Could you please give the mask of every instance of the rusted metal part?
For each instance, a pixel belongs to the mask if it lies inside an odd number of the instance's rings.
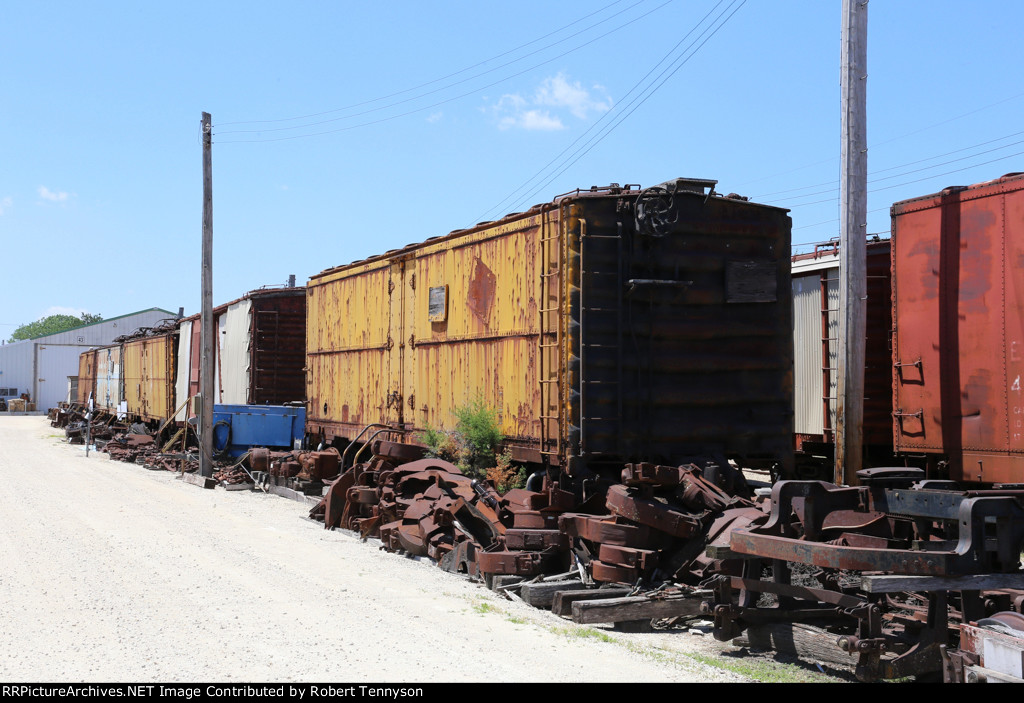
[[[250,465],[253,471],[267,473],[269,473],[270,459],[270,454],[269,449],[258,447],[250,450]]]
[[[420,446],[409,444],[384,440],[376,440],[373,445],[372,450],[374,456],[390,459],[397,463],[411,462],[425,458],[426,453],[426,449]]]
[[[1024,545],[1024,509],[1015,495],[975,495],[970,497],[952,492],[890,489],[883,485],[841,488],[828,483],[781,481],[772,488],[770,516],[763,526],[732,532],[730,548],[737,553],[837,569],[931,576],[1013,571],[1019,567],[1019,556]],[[955,525],[959,535],[956,543],[914,541],[910,539],[911,517],[948,521]],[[866,535],[896,540],[906,537],[901,547],[896,541],[893,548],[879,550],[876,543],[869,546],[853,546],[858,540],[847,535],[845,545],[820,541],[853,532],[859,528]],[[899,506],[904,530],[894,533],[886,516],[871,506]],[[994,542],[985,538],[991,531],[985,524],[994,524],[997,534]]]
[[[652,542],[652,532],[647,526],[630,524],[617,517],[566,514],[560,517],[559,524],[560,529],[571,537],[577,537],[592,542],[609,544],[619,546],[638,548],[643,548]]]
[[[542,573],[545,562],[543,552],[511,551],[503,550],[491,552],[478,552],[477,557],[477,566],[480,571],[487,574],[506,575],[533,576]]]
[[[650,570],[659,565],[660,551],[636,549],[603,544],[598,549],[598,559],[604,563],[633,568],[642,571]]]
[[[568,535],[556,529],[510,529],[505,532],[505,545],[509,550],[542,551],[546,549],[566,550],[570,547]]]
[[[603,583],[616,583],[632,585],[636,583],[640,577],[640,570],[626,566],[606,563],[595,559],[591,561],[590,565],[591,575],[594,580]]]
[[[681,538],[689,537],[697,532],[700,528],[698,517],[671,508],[664,504],[651,499],[641,497],[633,489],[620,485],[613,486],[608,490],[607,499],[608,508],[617,515]]]

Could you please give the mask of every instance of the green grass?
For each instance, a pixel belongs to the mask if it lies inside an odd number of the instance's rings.
[[[666,665],[690,668],[683,660],[688,659],[700,664],[736,674],[758,682],[771,683],[833,682],[834,677],[807,669],[797,664],[789,664],[755,656],[739,654],[736,658],[689,652],[669,651],[650,644],[644,644],[617,637],[601,629],[570,625],[558,625],[533,622],[552,633],[569,639],[592,640],[620,646],[629,651]],[[513,624],[524,625],[532,623],[526,618],[510,615],[504,609],[477,596],[471,603],[472,611],[482,615],[492,613],[500,615]]]
[[[794,683],[825,682],[832,679],[826,675],[808,671],[796,665],[785,664],[753,657],[743,660],[734,661],[721,657],[696,653],[684,653],[684,655],[702,664],[739,674],[748,678],[765,683]]]

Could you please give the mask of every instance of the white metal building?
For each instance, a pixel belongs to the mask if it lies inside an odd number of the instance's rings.
[[[27,392],[38,410],[45,411],[68,398],[69,382],[77,380],[80,354],[90,348],[112,344],[114,339],[143,327],[151,327],[164,320],[176,318],[176,314],[160,308],[152,308],[107,319],[61,332],[7,344],[0,345],[0,398],[16,398]]]

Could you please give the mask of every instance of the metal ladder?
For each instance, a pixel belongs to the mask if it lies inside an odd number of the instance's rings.
[[[562,244],[565,217],[559,216],[556,227],[551,227],[549,221],[551,210],[546,210],[541,213],[540,236],[540,268],[538,306],[538,374],[541,402],[540,429],[540,453],[547,463],[549,457],[560,458],[562,442],[562,414],[561,371],[558,351],[562,345],[561,314],[563,303],[561,273],[564,263],[562,259]],[[545,307],[550,297],[554,297],[556,303],[551,307]],[[551,363],[545,363],[549,353],[553,349]],[[548,414],[553,405],[554,414]],[[553,439],[554,449],[549,449]],[[554,432],[550,431],[554,421]],[[550,234],[551,229],[555,230],[555,234]]]

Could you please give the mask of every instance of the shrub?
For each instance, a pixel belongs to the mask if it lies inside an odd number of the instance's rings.
[[[510,452],[497,455],[503,439],[499,426],[497,412],[480,397],[454,410],[456,425],[453,430],[434,429],[428,426],[415,437],[427,447],[429,455],[454,463],[466,475],[477,479],[491,478],[500,492],[525,483],[525,472],[512,465]]]

